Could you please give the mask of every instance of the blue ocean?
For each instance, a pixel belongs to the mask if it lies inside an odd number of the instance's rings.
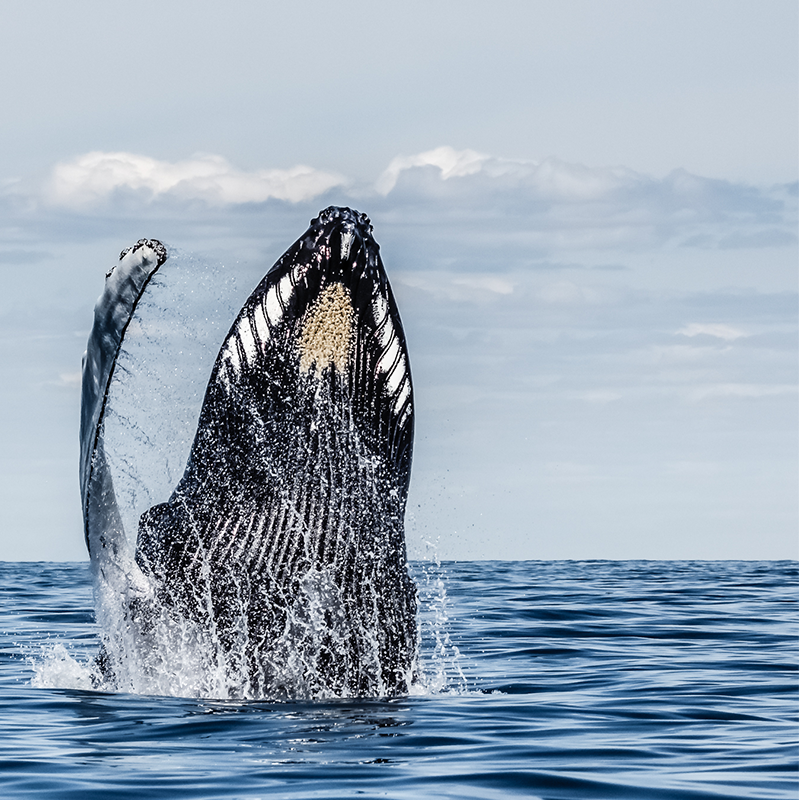
[[[0,563],[2,654],[0,665],[0,796],[4,798],[501,798],[514,796],[552,800],[598,798],[798,798],[798,566],[796,561],[529,561],[424,563],[412,565],[421,595],[422,673],[414,694],[397,699],[278,702],[143,696],[95,691],[87,677],[99,644],[87,563]]]

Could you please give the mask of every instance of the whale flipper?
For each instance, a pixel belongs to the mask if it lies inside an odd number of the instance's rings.
[[[104,291],[95,305],[93,325],[82,364],[82,379],[79,471],[85,538],[92,565],[96,568],[101,562],[101,551],[108,548],[117,553],[125,536],[115,496],[112,477],[106,460],[102,434],[108,393],[124,336],[138,304],[150,281],[167,259],[167,251],[162,243],[153,239],[141,239],[133,246],[121,251],[119,263],[107,273]]]

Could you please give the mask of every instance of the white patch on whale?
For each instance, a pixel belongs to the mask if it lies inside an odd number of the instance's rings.
[[[258,302],[253,309],[253,322],[255,326],[257,335],[262,343],[268,341],[270,337],[270,330],[267,317],[264,309],[263,302]]]
[[[246,314],[242,316],[238,328],[238,333],[247,364],[251,368],[255,366],[259,350],[253,332],[248,315]]]
[[[278,285],[276,284],[269,289],[264,298],[264,310],[269,323],[274,329],[279,324],[283,314],[283,310],[278,297]]]

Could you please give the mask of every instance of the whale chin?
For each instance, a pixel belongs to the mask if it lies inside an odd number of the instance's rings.
[[[141,576],[143,598],[130,613],[138,638],[152,648],[158,628],[190,632],[194,645],[210,649],[230,679],[231,693],[253,696],[385,696],[407,692],[414,677],[417,652],[416,590],[407,570],[403,519],[410,476],[414,424],[413,391],[407,348],[400,317],[367,216],[349,209],[332,207],[321,212],[306,231],[275,264],[245,302],[223,342],[210,375],[185,471],[167,501],[152,506],[140,516],[134,563],[126,571]],[[152,276],[166,260],[153,242],[123,254],[110,295],[132,274],[124,304],[107,297],[103,307],[113,307],[114,336],[105,336],[96,316],[84,373],[81,463],[85,526],[93,565],[115,560],[120,550],[114,543],[125,536],[115,505],[113,482],[105,460],[103,434],[103,378],[107,382],[128,323]],[[114,672],[115,650],[112,636],[103,657]]]

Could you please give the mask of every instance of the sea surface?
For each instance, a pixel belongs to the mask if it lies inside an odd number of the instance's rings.
[[[422,606],[423,678],[414,695],[394,700],[259,702],[111,694],[91,690],[87,677],[98,643],[87,563],[0,563],[0,798],[508,798],[798,798],[798,566],[796,561],[530,561],[414,564]]]

